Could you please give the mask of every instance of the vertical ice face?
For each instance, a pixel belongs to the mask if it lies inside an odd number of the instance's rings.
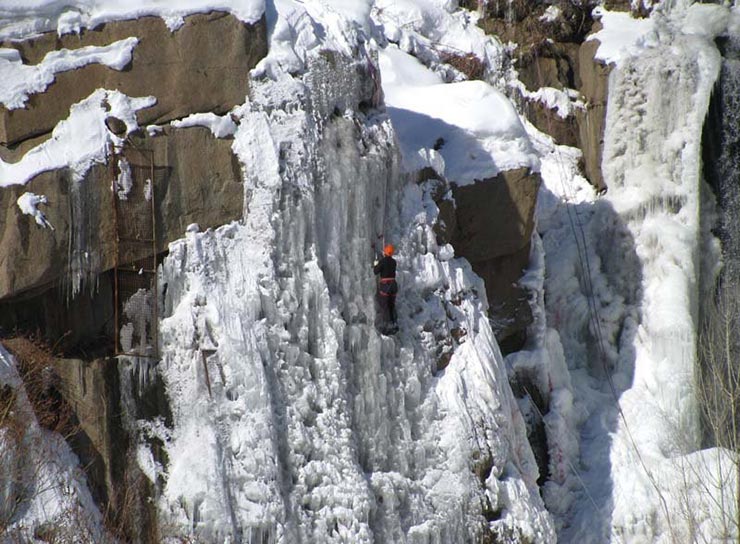
[[[371,107],[373,86],[366,59],[358,63],[333,52],[314,55],[304,76],[253,81],[251,101],[243,107],[233,148],[244,169],[246,214],[241,222],[203,233],[188,233],[187,238],[171,245],[160,279],[166,292],[160,330],[163,375],[173,411],[174,428],[160,431],[170,463],[162,469],[165,482],[158,505],[163,525],[180,534],[190,531],[206,539],[281,542],[473,542],[485,533],[512,540],[554,541],[552,525],[537,494],[535,465],[518,408],[512,397],[503,363],[486,317],[484,286],[464,260],[451,259],[450,247],[438,248],[431,227],[437,211],[426,187],[404,182],[389,120]],[[373,249],[384,237],[398,247],[400,294],[398,300],[400,331],[394,338],[380,335],[375,327]],[[452,352],[447,368],[437,370],[443,353]]]
[[[710,469],[723,463],[721,451],[695,452],[700,446],[694,377],[697,345],[698,303],[703,241],[708,234],[702,221],[701,134],[711,92],[719,70],[719,53],[706,36],[682,32],[683,14],[677,9],[655,17],[655,29],[635,53],[624,57],[611,74],[602,168],[609,192],[598,200],[577,198],[544,219],[543,243],[548,256],[548,321],[558,329],[569,366],[581,418],[578,485],[570,486],[576,493],[559,535],[565,541],[680,542],[694,540],[700,533],[710,541],[717,536],[712,526],[723,491],[699,487]],[[563,175],[542,170],[546,185]]]
[[[740,226],[737,221],[737,213],[740,208],[740,188],[737,180],[740,173],[740,156],[737,151],[740,140],[740,132],[738,121],[740,114],[740,38],[733,36],[724,38],[723,47],[724,51],[720,75],[713,99],[713,107],[708,118],[705,136],[706,155],[704,168],[718,198],[718,204],[722,210],[719,225],[719,236],[722,242],[723,268],[723,281],[735,286],[740,274]]]
[[[647,399],[663,422],[654,421],[655,429],[663,429],[649,441],[657,451],[668,452],[677,448],[673,436],[676,424],[685,436],[685,445],[678,450],[697,447],[696,408],[692,398],[698,304],[696,298],[700,260],[701,133],[711,91],[719,69],[719,55],[715,48],[701,38],[677,35],[622,65],[611,77],[603,169],[611,193],[609,200],[632,234],[641,266],[642,288],[642,318],[635,344],[636,352],[634,390],[648,394]],[[644,422],[644,414],[638,415],[636,405],[631,416]],[[658,390],[651,392],[653,382],[662,384]],[[633,395],[627,392],[624,405]]]

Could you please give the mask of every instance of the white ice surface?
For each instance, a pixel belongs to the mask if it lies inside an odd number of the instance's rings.
[[[534,466],[516,403],[511,395],[501,357],[485,315],[484,288],[465,262],[451,258],[447,247],[440,261],[431,227],[436,208],[427,193],[413,184],[404,187],[398,174],[390,124],[384,117],[365,120],[352,114],[329,121],[335,101],[351,100],[352,87],[325,84],[358,65],[330,67],[314,60],[305,80],[284,79],[256,84],[250,109],[243,112],[233,146],[245,170],[248,196],[244,222],[205,233],[190,233],[186,240],[173,244],[162,274],[168,292],[162,330],[164,376],[173,399],[175,427],[166,445],[171,462],[160,506],[173,524],[192,526],[202,538],[221,539],[238,529],[253,539],[270,538],[280,542],[393,542],[416,539],[450,542],[464,541],[488,526],[479,509],[486,500],[502,515],[490,530],[546,542],[555,537],[536,493]],[[370,246],[383,231],[398,247],[400,333],[394,338],[377,334]],[[434,375],[439,341],[449,342],[451,327],[464,331],[464,338],[445,371]],[[205,387],[204,364],[210,367],[212,399]],[[476,462],[488,466],[481,480],[475,474]],[[306,115],[306,99],[323,108]],[[286,201],[277,196],[288,189],[296,196]],[[287,100],[288,108],[279,111],[272,104]]]
[[[647,39],[629,40],[633,47],[622,48],[611,76],[602,168],[609,193],[598,199],[585,181],[575,174],[578,156],[539,138],[544,186],[538,203],[538,227],[546,256],[547,324],[555,328],[568,365],[575,404],[560,415],[566,425],[557,433],[549,433],[557,450],[568,453],[565,473],[546,484],[545,500],[559,522],[559,539],[568,542],[657,542],[720,541],[725,521],[733,515],[734,472],[726,452],[715,450],[699,451],[698,410],[694,399],[699,276],[702,265],[701,241],[706,238],[701,221],[701,134],[709,99],[719,68],[719,55],[710,38],[725,24],[717,21],[720,9],[678,9],[658,15],[661,29]],[[697,32],[687,21],[708,21],[704,33]]]
[[[347,42],[365,31],[361,4],[323,11],[315,1],[299,6],[286,2],[277,4],[273,32],[297,37],[290,55],[277,47],[256,71],[250,104],[239,112],[233,148],[245,171],[245,216],[243,222],[203,233],[193,232],[172,246],[161,276],[168,289],[161,327],[164,377],[173,402],[174,429],[164,440],[171,463],[159,507],[168,524],[189,528],[205,539],[224,539],[238,531],[254,540],[336,542],[465,541],[486,528],[496,533],[548,543],[555,535],[535,489],[536,468],[486,314],[484,287],[465,261],[454,259],[450,247],[437,248],[431,225],[437,213],[428,188],[402,183],[389,120],[383,116],[364,117],[353,109],[366,91],[347,75],[374,68],[362,59],[351,62],[317,53],[318,28],[331,29],[326,43]],[[383,234],[398,247],[400,333],[394,338],[380,335],[376,328],[371,246]],[[452,349],[451,329],[463,336],[446,369],[434,375],[441,342]],[[481,514],[486,503],[501,517],[489,524]],[[205,368],[209,369],[211,394],[205,384]]]

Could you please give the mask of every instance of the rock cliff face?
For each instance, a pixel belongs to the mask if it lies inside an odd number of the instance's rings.
[[[117,89],[131,96],[155,96],[156,104],[137,113],[139,125],[163,123],[198,112],[225,113],[244,100],[248,92],[247,73],[266,54],[265,24],[245,25],[229,14],[215,13],[188,17],[182,27],[171,34],[161,19],[152,17],[106,24],[77,36],[48,33],[30,40],[3,44],[18,50],[26,63],[36,63],[50,50],[106,44],[133,35],[139,39],[129,66],[121,72],[97,64],[58,74],[45,93],[32,95],[25,109],[0,110],[0,154],[5,162],[16,162],[29,150],[48,137],[57,123],[68,116],[70,106],[86,98],[95,88]],[[42,172],[23,186],[9,186],[0,191],[0,299],[6,327],[19,315],[7,304],[22,293],[27,298],[69,279],[74,252],[87,255],[76,271],[91,280],[114,265],[115,249],[113,179],[121,173],[110,163],[93,165],[81,180],[72,180],[72,173],[65,169]],[[203,228],[220,225],[241,216],[243,204],[241,172],[232,155],[230,139],[217,139],[204,127],[176,128],[166,125],[151,137],[142,131],[130,134],[118,155],[153,171],[156,208],[156,251],[165,251],[168,243],[182,236],[188,223],[197,223]],[[37,228],[31,217],[22,214],[15,202],[26,190],[47,197],[49,205],[43,210],[55,230]],[[111,118],[110,130],[117,131],[115,118]]]
[[[438,191],[437,205],[440,209],[440,224],[438,232],[444,240],[452,243],[456,253],[470,261],[474,271],[484,280],[489,304],[489,312],[493,320],[497,339],[504,352],[513,351],[521,347],[531,318],[527,292],[516,284],[529,264],[530,243],[534,224],[534,211],[541,179],[539,175],[524,168],[502,172],[494,178],[480,181],[470,185],[450,185],[454,202],[442,198],[442,191]]]
[[[264,20],[256,25],[246,25],[229,14],[213,13],[187,17],[182,28],[171,33],[160,18],[153,17],[105,24],[77,35],[44,34],[25,41],[2,43],[2,47],[17,49],[25,64],[37,64],[51,51],[104,45],[133,36],[139,40],[129,64],[122,72],[98,64],[56,74],[55,81],[42,93],[31,95],[24,109],[0,108],[0,157],[8,164],[19,163],[27,153],[50,139],[52,130],[70,115],[70,108],[101,88],[120,91],[132,97],[155,96],[156,104],[136,113],[138,126],[158,125],[157,129],[130,131],[124,122],[111,116],[105,121],[110,131],[125,139],[121,147],[109,149],[105,163],[93,163],[82,177],[68,168],[44,171],[23,184],[0,188],[0,331],[37,330],[87,359],[56,359],[53,364],[58,380],[58,391],[75,415],[75,433],[67,438],[84,466],[92,496],[101,508],[115,513],[110,521],[137,541],[145,540],[142,532],[152,530],[155,523],[142,497],[150,494],[145,478],[130,457],[128,431],[121,417],[121,375],[135,381],[140,370],[120,373],[115,359],[89,359],[97,354],[109,355],[114,323],[114,276],[110,270],[121,256],[117,251],[118,222],[137,222],[137,216],[115,217],[123,170],[141,169],[143,178],[152,179],[155,241],[146,248],[147,253],[165,253],[169,243],[183,236],[188,225],[195,222],[205,230],[242,217],[244,195],[242,170],[231,149],[232,137],[217,137],[205,126],[174,127],[169,122],[200,112],[227,114],[249,94],[248,74],[267,51]],[[146,388],[126,386],[143,396],[125,410],[131,417],[166,416],[162,390],[155,381]],[[43,211],[54,230],[36,225],[16,204],[25,191],[47,197]],[[137,513],[126,518],[127,510]]]
[[[9,110],[0,105],[0,144],[14,145],[31,137],[50,133],[57,123],[68,116],[70,106],[85,98],[98,88],[117,89],[129,96],[156,96],[156,105],[140,112],[137,119],[140,125],[160,124],[198,112],[227,113],[234,105],[243,103],[248,90],[248,72],[266,53],[266,32],[264,23],[247,26],[231,15],[218,12],[189,16],[180,29],[171,33],[160,17],[147,17],[135,20],[107,23],[78,35],[67,34],[60,37],[54,32],[21,42],[11,41],[0,45],[18,50],[25,64],[37,64],[51,51],[89,46],[103,46],[133,36],[138,38],[130,65],[120,72],[98,64],[92,64],[70,71],[59,73],[44,93],[31,95],[26,108]]]
[[[539,129],[553,137],[557,143],[579,147],[583,152],[584,174],[597,189],[604,188],[601,165],[608,79],[610,68],[594,58],[598,45],[596,41],[584,41],[587,35],[597,29],[598,22],[593,20],[591,13],[597,3],[591,2],[577,3],[561,1],[557,3],[515,1],[506,3],[486,2],[480,24],[487,32],[496,34],[505,42],[510,41],[517,45],[514,55],[514,66],[524,87],[521,92],[523,107],[531,122]],[[545,87],[561,91],[578,91],[571,99],[576,98],[568,115],[562,116],[550,105],[539,100],[536,93]]]

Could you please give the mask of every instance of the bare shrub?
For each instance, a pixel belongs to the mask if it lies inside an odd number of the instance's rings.
[[[3,345],[14,355],[19,382],[0,385],[0,446],[3,462],[0,466],[0,534],[8,535],[9,541],[26,542],[30,538],[47,542],[100,542],[100,535],[90,534],[92,526],[89,512],[85,512],[80,501],[70,501],[64,508],[64,513],[46,521],[40,520],[32,527],[13,526],[26,507],[49,491],[63,489],[66,484],[48,470],[56,463],[50,457],[55,447],[45,431],[57,433],[66,440],[78,432],[79,426],[73,409],[64,399],[60,390],[60,379],[53,366],[55,358],[52,347],[35,337],[16,337],[3,340]]]
[[[36,337],[32,336],[24,337],[20,336],[3,340],[3,344],[15,357],[19,374],[23,383],[26,393],[39,425],[48,430],[59,433],[66,438],[78,430],[76,418],[71,407],[64,399],[60,391],[60,379],[54,368],[53,364],[55,357],[52,346]]]
[[[740,538],[740,286],[731,281],[720,287],[714,300],[705,303],[703,319],[699,337],[699,369],[697,379],[697,392],[703,427],[705,445],[717,447],[727,451],[734,474],[734,505],[720,504],[721,516],[720,523],[723,536]],[[703,475],[702,480],[708,488],[713,488],[720,501],[724,500],[730,474],[722,473],[722,464],[718,461],[715,474]]]

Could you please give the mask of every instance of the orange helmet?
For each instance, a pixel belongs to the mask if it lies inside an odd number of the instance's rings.
[[[384,247],[383,254],[386,256],[392,256],[394,253],[394,246],[391,244],[389,244]]]

